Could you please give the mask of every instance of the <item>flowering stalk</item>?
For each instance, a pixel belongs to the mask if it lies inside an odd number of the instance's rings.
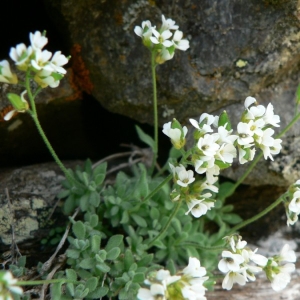
[[[152,165],[151,170],[152,172],[155,166],[158,154],[158,120],[157,101],[157,97],[156,78],[156,65],[155,58],[156,54],[155,51],[151,51],[151,66],[152,74],[153,94],[153,105],[154,125],[154,143],[155,141],[154,148],[154,152]]]
[[[155,242],[155,241],[159,239],[167,230],[170,225],[172,220],[176,215],[181,205],[182,201],[182,199],[180,199],[177,204],[171,215],[170,215],[168,220],[166,224],[159,234],[148,244],[148,250]]]
[[[263,210],[263,211],[252,217],[248,219],[233,227],[227,234],[228,235],[230,235],[234,233],[238,230],[248,225],[249,224],[254,222],[268,213],[281,203],[284,200],[288,193],[287,192],[282,195],[274,202],[269,206]]]
[[[78,186],[79,185],[80,186],[81,184],[75,180],[68,170],[66,168],[57,155],[51,144],[45,134],[38,119],[36,107],[34,100],[36,95],[37,95],[37,91],[33,97],[33,95],[30,86],[30,77],[29,75],[30,71],[27,71],[26,74],[25,85],[32,110],[30,112],[28,109],[28,112],[31,116],[36,126],[39,133],[51,154],[55,161],[61,169],[65,175],[68,180]]]

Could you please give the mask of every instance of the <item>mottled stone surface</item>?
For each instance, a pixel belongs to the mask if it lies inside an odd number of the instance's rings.
[[[143,20],[149,19],[154,24],[160,25],[161,14],[176,20],[184,34],[190,41],[190,49],[185,52],[178,51],[173,60],[157,67],[157,77],[160,120],[161,124],[173,116],[182,121],[193,114],[205,111],[211,112],[232,103],[243,101],[246,96],[259,93],[266,87],[280,82],[286,76],[290,76],[298,71],[300,41],[298,11],[298,3],[294,0],[263,1],[259,0],[244,1],[178,0],[149,1],[143,0],[106,1],[88,0],[44,0],[52,17],[69,38],[70,43],[82,45],[82,57],[90,73],[94,87],[92,94],[109,110],[132,117],[142,122],[152,123],[152,94],[149,53],[143,46],[140,38],[133,33],[134,26],[140,25]]]
[[[40,241],[43,237],[48,236],[49,228],[53,227],[59,217],[61,222],[65,218],[58,210],[54,210],[58,200],[56,196],[61,189],[60,182],[64,179],[59,168],[53,163],[48,164],[31,166],[13,170],[1,170],[0,175],[0,248],[11,245],[12,241],[12,227],[14,228],[15,242],[19,245],[24,242],[29,242],[34,239]],[[11,207],[9,203],[4,189],[8,190]]]

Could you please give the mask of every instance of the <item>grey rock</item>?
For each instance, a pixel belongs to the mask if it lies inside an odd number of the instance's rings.
[[[178,0],[151,1],[141,0],[116,1],[74,0],[45,0],[50,14],[61,29],[69,38],[70,44],[79,43],[82,47],[82,56],[90,73],[94,88],[92,94],[108,110],[129,116],[142,122],[152,123],[152,93],[149,51],[142,45],[141,39],[132,32],[135,26],[148,19],[154,24],[160,26],[161,14],[174,19],[190,42],[190,48],[185,52],[177,51],[173,60],[157,67],[157,76],[160,123],[162,124],[174,116],[182,122],[195,113],[211,112],[230,104],[243,101],[246,96],[259,93],[266,87],[281,82],[283,78],[298,71],[299,53],[300,44],[298,2],[294,0],[263,1],[259,0],[244,1]]]

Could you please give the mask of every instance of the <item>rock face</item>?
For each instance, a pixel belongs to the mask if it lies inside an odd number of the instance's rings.
[[[209,0],[148,1],[144,0],[109,1],[83,0],[44,0],[52,17],[69,38],[70,43],[81,45],[83,59],[90,73],[93,86],[92,94],[108,110],[129,116],[142,122],[152,123],[152,93],[149,51],[142,45],[141,39],[132,32],[135,26],[148,19],[154,24],[160,26],[162,14],[175,20],[190,42],[190,48],[185,52],[178,51],[173,59],[157,68],[158,95],[160,120],[162,124],[174,116],[182,122],[187,118],[205,111],[210,112],[230,104],[242,101],[249,95],[253,96],[272,84],[282,81],[284,77],[290,76],[299,70],[300,44],[298,1],[288,0],[213,1]]]

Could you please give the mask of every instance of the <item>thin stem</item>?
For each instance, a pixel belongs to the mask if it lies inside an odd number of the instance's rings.
[[[246,220],[239,224],[235,226],[227,233],[225,234],[228,235],[228,236],[234,233],[238,230],[254,222],[268,213],[281,203],[283,200],[285,196],[286,198],[287,193],[286,193],[282,195],[279,198],[269,206],[259,213],[251,218],[247,220]]]
[[[37,114],[36,106],[34,101],[34,97],[31,91],[30,84],[29,72],[28,71],[26,75],[26,79],[25,83],[28,96],[31,106],[32,111],[28,111],[36,125],[38,131],[47,147],[55,161],[64,173],[66,177],[69,181],[74,183],[76,185],[83,186],[78,181],[73,178],[73,177],[63,164],[59,158],[56,153],[45,134],[38,119]]]
[[[154,125],[154,143],[155,141],[154,150],[154,155],[152,165],[152,170],[150,171],[153,171],[154,167],[155,166],[158,154],[158,119],[157,100],[157,96],[156,77],[156,70],[155,55],[155,51],[151,51],[151,68],[152,74],[153,94],[153,105]]]
[[[224,250],[224,246],[222,247],[223,246],[210,247],[206,246],[202,246],[196,243],[192,242],[185,242],[183,243],[179,243],[181,244],[177,246],[177,245],[174,247],[181,247],[181,248],[186,246],[188,246],[186,247],[191,246],[195,248],[207,251],[222,251]]]
[[[169,218],[166,224],[162,230],[148,245],[148,250],[154,244],[156,240],[157,240],[166,232],[170,225],[173,218],[174,218],[178,211],[181,205],[182,201],[182,199],[180,199],[177,204],[175,208]]]

